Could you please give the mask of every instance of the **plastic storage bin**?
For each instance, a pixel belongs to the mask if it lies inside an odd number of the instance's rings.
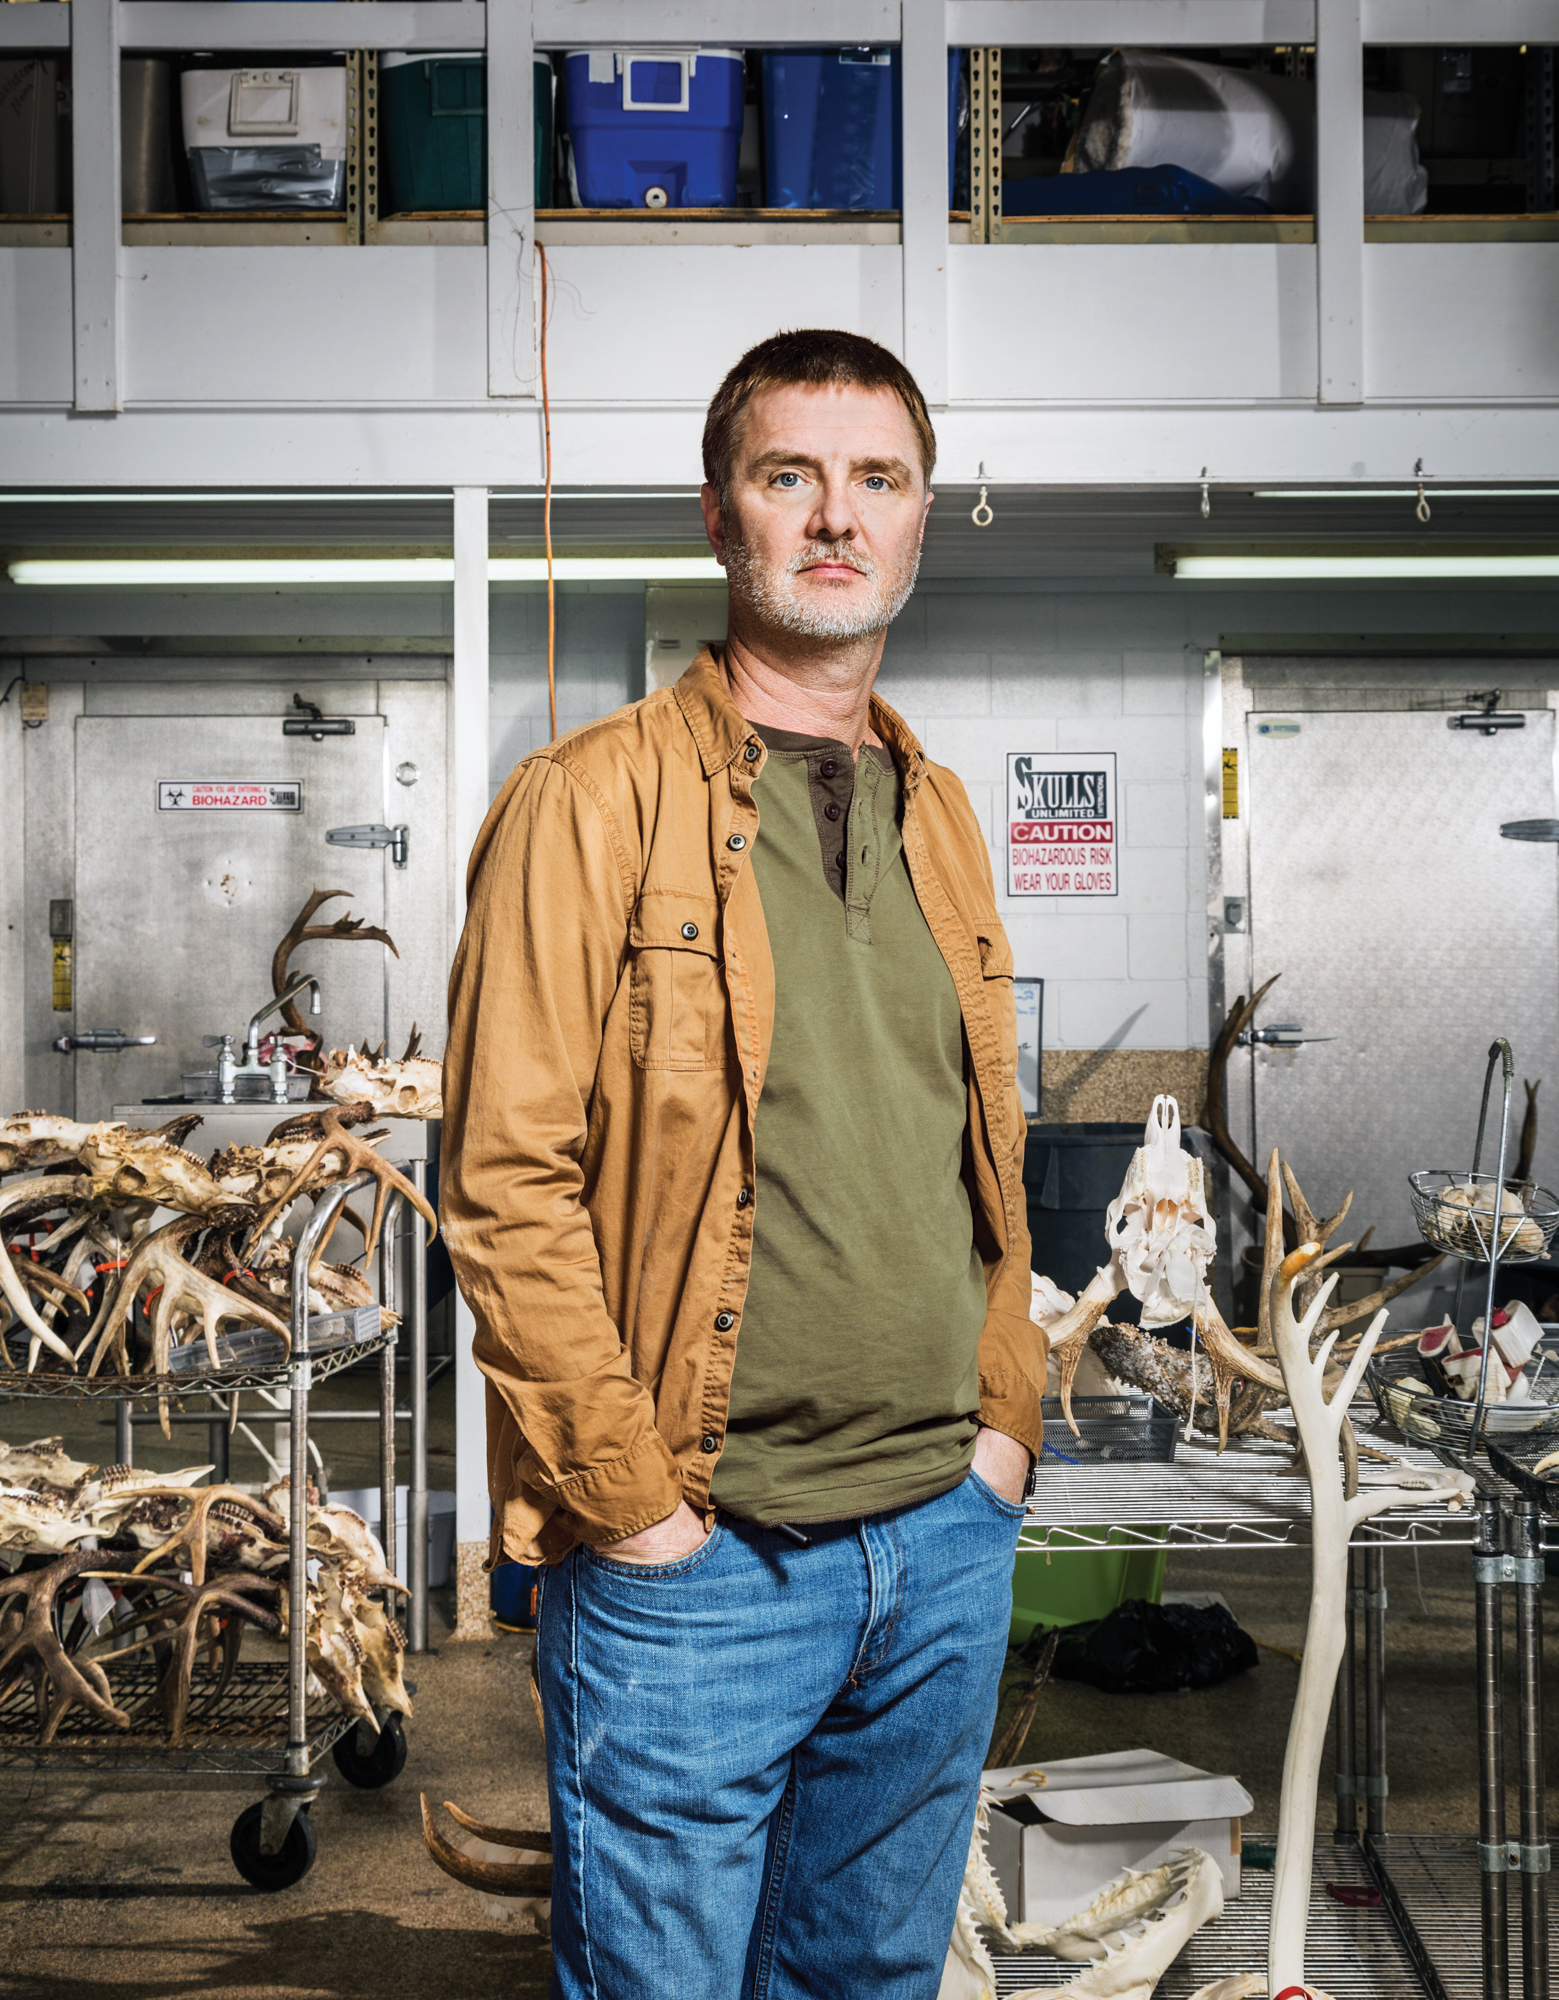
[[[762,93],[765,151],[765,205],[772,208],[895,210],[902,209],[902,124],[899,51],[893,48],[835,48],[777,50],[762,57]],[[950,207],[955,177],[963,50],[948,50],[948,182]]]
[[[539,1566],[515,1562],[502,1562],[495,1566],[490,1576],[490,1608],[494,1621],[503,1629],[514,1631],[532,1631],[536,1630],[537,1582],[541,1572]]]
[[[1172,164],[1146,167],[1003,179],[1002,212],[1005,217],[1088,215],[1265,215],[1271,212],[1267,203],[1252,197],[1230,194],[1191,171]]]
[[[1049,1628],[1100,1619],[1129,1599],[1161,1600],[1168,1551],[1113,1547],[1091,1554],[1076,1552],[1054,1553],[1048,1560],[1043,1552],[1020,1553],[1015,1559],[1010,1637],[1013,1644],[1023,1644],[1038,1626]],[[1077,1529],[1076,1534],[1103,1542],[1110,1531],[1102,1526],[1095,1529]],[[1043,1477],[1064,1475],[1065,1469],[1050,1462]]]
[[[447,1587],[452,1577],[457,1502],[454,1491],[428,1490],[428,1588],[433,1589]],[[332,1501],[357,1511],[382,1542],[382,1494],[375,1488],[342,1490],[331,1495]],[[396,1489],[396,1551],[395,1574],[403,1584],[407,1582],[407,1525],[408,1487],[399,1484]]]
[[[482,54],[385,52],[380,58],[380,111],[385,213],[483,209],[487,200],[486,59]],[[535,206],[551,207],[553,199],[554,78],[550,62],[537,58],[533,63]]]
[[[346,158],[346,78],[343,66],[303,66],[256,69],[192,69],[180,79],[183,133],[198,205],[203,210],[339,210],[345,206]]]
[[[570,52],[566,58],[571,179],[576,200],[583,208],[727,208],[735,205],[744,97],[744,65],[741,53],[727,49],[618,49]]]

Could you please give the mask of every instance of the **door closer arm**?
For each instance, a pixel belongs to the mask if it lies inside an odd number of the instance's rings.
[[[1236,1038],[1238,1046],[1249,1047],[1255,1045],[1277,1048],[1289,1048],[1312,1042],[1328,1042],[1338,1038],[1332,1035],[1306,1035],[1298,1024],[1274,1024],[1269,1027],[1241,1032]]]
[[[364,824],[328,829],[326,835],[327,844],[346,847],[376,849],[389,848],[394,865],[398,868],[406,868],[409,856],[409,828],[405,823],[392,827],[382,824]]]

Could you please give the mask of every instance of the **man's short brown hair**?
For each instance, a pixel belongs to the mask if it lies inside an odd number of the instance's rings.
[[[837,330],[809,329],[778,333],[750,348],[727,374],[708,407],[702,441],[705,478],[725,501],[739,444],[742,419],[752,398],[763,390],[785,387],[858,387],[869,390],[889,389],[899,396],[916,436],[924,479],[929,487],[937,445],[925,398],[907,367],[885,347],[860,335]]]

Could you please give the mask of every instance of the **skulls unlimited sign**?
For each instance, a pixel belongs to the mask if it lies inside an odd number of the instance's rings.
[[[1009,753],[1007,760],[1007,799],[1008,895],[1099,897],[1118,894],[1117,845],[1118,804],[1115,753],[1058,752],[1054,753]]]

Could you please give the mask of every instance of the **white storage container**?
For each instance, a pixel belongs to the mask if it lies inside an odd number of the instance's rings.
[[[345,204],[347,115],[345,69],[341,67],[189,70],[181,80],[183,132],[199,206],[205,210],[342,209]]]
[[[1054,1925],[1081,1910],[1127,1866],[1144,1872],[1168,1860],[1178,1848],[1201,1848],[1219,1865],[1226,1900],[1240,1894],[1241,1817],[1252,1809],[1251,1797],[1234,1777],[1211,1774],[1150,1750],[1138,1749],[985,1771],[981,1782],[995,1794],[987,1838],[988,1855],[1013,1921]]]
[[[430,1490],[428,1494],[428,1588],[433,1589],[445,1587],[452,1577],[457,1495],[451,1490]],[[378,1487],[367,1489],[350,1489],[331,1493],[331,1500],[359,1513],[382,1543],[382,1498]],[[396,1489],[396,1553],[395,1574],[404,1585],[408,1580],[407,1549],[407,1521],[408,1487],[399,1484]]]

